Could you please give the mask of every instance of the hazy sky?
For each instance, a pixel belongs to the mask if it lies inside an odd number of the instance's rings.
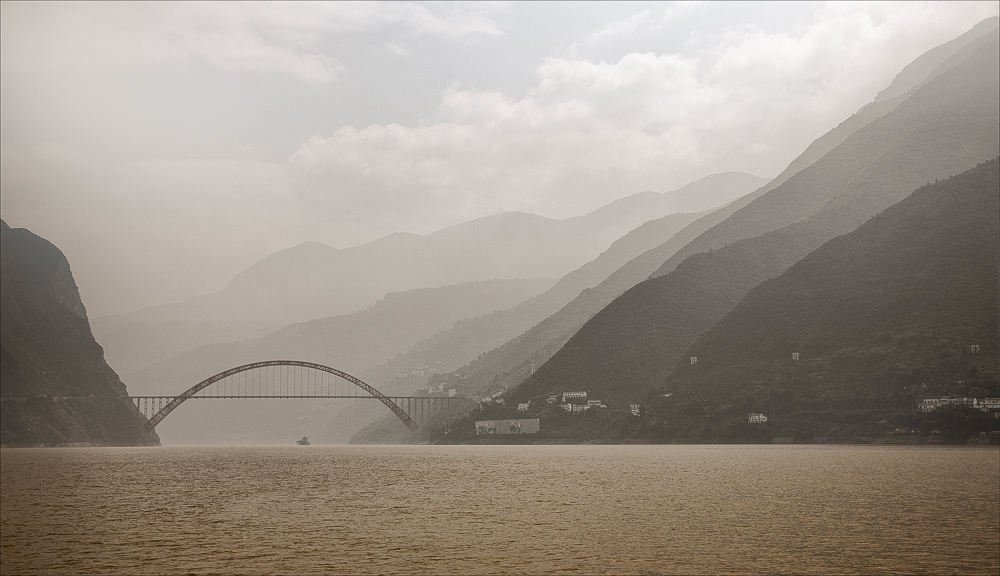
[[[514,209],[565,219],[641,190],[667,191],[709,174],[733,169],[774,176],[811,142],[876,96],[909,61],[998,12],[998,2],[962,3],[454,3],[3,3],[0,18],[0,212],[10,226],[28,228],[54,242],[67,254],[91,316],[119,312],[217,290],[238,271],[270,253],[311,239],[346,248],[398,230],[424,233],[474,218]]]

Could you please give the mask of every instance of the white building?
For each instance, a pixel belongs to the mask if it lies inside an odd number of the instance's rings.
[[[963,406],[971,408],[976,408],[985,411],[996,410],[1000,410],[1000,399],[994,398],[987,398],[983,399],[967,397],[958,397],[947,396],[936,398],[928,398],[922,399],[917,408],[922,412],[929,412],[934,410],[943,406]]]
[[[575,391],[573,392],[563,392],[562,395],[563,402],[567,402],[570,399],[578,398],[585,399],[587,398],[587,391]]]
[[[922,412],[929,412],[941,406],[941,402],[939,398],[928,398],[922,400],[918,406],[918,409]]]
[[[748,417],[748,423],[757,424],[762,424],[767,422],[768,418],[764,414],[760,413],[750,413]]]
[[[529,411],[530,403],[526,402],[527,403],[519,403],[517,407],[518,411],[525,412]]]
[[[635,416],[640,416],[640,405],[638,404],[630,404],[630,410],[632,415]]]
[[[977,403],[979,408],[984,411],[993,410],[1000,410],[1000,398],[986,398],[981,400]]]

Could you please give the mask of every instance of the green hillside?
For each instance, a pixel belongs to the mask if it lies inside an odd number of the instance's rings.
[[[24,229],[13,229],[0,220],[0,385],[2,416],[0,420],[0,443],[5,446],[26,446],[72,444],[119,445],[147,445],[159,443],[156,435],[145,430],[144,421],[128,400],[125,386],[104,360],[102,347],[93,339],[85,310],[65,256],[54,245]]]
[[[750,411],[767,414],[769,433],[784,436],[836,435],[848,423],[867,425],[869,433],[883,434],[897,427],[936,427],[957,435],[964,430],[948,430],[947,422],[935,422],[945,414],[917,415],[914,408],[921,398],[948,395],[1000,398],[998,375],[998,260],[1000,256],[1000,162],[996,159],[960,175],[922,188],[850,233],[833,239],[777,277],[756,287],[725,318],[700,337],[688,350],[662,388],[655,407],[656,422],[646,433],[667,435],[693,433],[706,440],[738,440]],[[998,426],[987,416],[971,415],[984,430],[973,428],[964,432],[987,431]],[[696,416],[700,431],[694,432],[684,415]],[[694,366],[685,358],[698,357]]]
[[[735,242],[717,250],[691,256],[670,273],[638,284],[592,318],[556,355],[509,395],[508,402],[537,400],[564,389],[585,390],[620,407],[641,398],[668,373],[684,350],[701,334],[733,308],[752,287],[779,274],[826,241],[855,228],[924,183],[956,174],[997,155],[1000,150],[998,107],[998,46],[995,40],[961,63],[922,86],[891,112],[861,128],[825,156],[735,214],[719,226],[752,227],[763,221],[787,225],[766,234]]]

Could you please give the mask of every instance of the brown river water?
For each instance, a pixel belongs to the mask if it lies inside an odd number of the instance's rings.
[[[768,574],[1000,574],[1000,450],[994,447],[716,446],[459,446],[439,447],[269,446],[233,447],[10,449],[0,450],[0,573],[9,574]]]

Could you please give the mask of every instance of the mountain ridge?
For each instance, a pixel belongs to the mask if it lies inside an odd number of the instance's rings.
[[[753,288],[730,313],[700,336],[683,354],[699,358],[696,365],[681,359],[653,398],[660,434],[693,434],[666,422],[682,411],[716,415],[701,433],[704,440],[733,441],[744,430],[740,420],[748,412],[767,413],[774,434],[808,440],[812,435],[848,438],[858,430],[844,424],[852,419],[828,412],[835,408],[856,414],[869,433],[887,434],[895,427],[922,431],[925,437],[935,425],[954,441],[965,441],[964,433],[989,432],[989,419],[971,419],[965,432],[934,414],[918,416],[915,409],[921,398],[943,396],[1000,397],[998,322],[1000,283],[1000,157],[960,174],[922,187],[851,232],[832,239],[780,275]]]
[[[220,292],[137,312],[94,319],[94,330],[106,347],[110,363],[127,374],[194,347],[211,342],[237,341],[257,337],[292,323],[350,313],[366,307],[388,292],[498,278],[560,277],[593,259],[614,241],[647,220],[659,216],[645,203],[632,210],[595,211],[593,216],[559,221],[534,215],[510,214],[487,217],[422,236],[400,232],[357,247],[334,250],[316,244],[281,251],[246,269]],[[709,177],[732,182],[721,194],[736,197],[759,186],[761,179],[747,174],[733,173]],[[663,193],[661,210],[668,210],[679,202],[698,203],[698,199],[683,199],[693,184],[672,193]]]
[[[595,394],[616,396],[621,402],[636,398],[662,378],[668,365],[663,358],[675,358],[703,331],[716,322],[752,287],[778,274],[820,244],[863,223],[874,212],[885,208],[925,181],[957,172],[976,162],[995,156],[1000,145],[997,135],[997,43],[980,48],[968,61],[927,83],[888,114],[863,127],[813,165],[790,178],[767,196],[761,196],[746,206],[743,221],[757,227],[761,211],[753,203],[788,204],[797,188],[813,195],[814,216],[758,236],[727,244],[722,248],[690,256],[668,274],[655,277],[631,289],[589,321],[557,354],[510,394],[511,401],[533,400],[568,386],[593,389]],[[906,174],[898,171],[903,165],[912,168]],[[793,213],[802,213],[801,206],[793,206]],[[816,189],[825,181],[828,190]]]

